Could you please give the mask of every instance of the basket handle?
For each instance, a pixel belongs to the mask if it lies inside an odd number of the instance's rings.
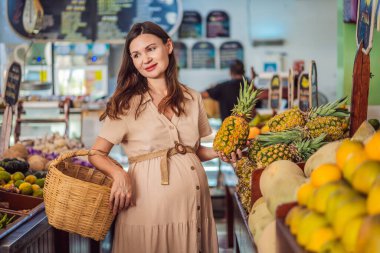
[[[109,159],[118,166],[122,168],[123,168],[122,165],[112,158],[108,156],[108,154],[104,152],[97,150],[82,150],[84,149],[81,150],[69,151],[62,154],[57,158],[52,161],[49,167],[52,166],[56,167],[59,163],[67,159],[72,158],[78,156],[87,156],[98,155],[107,156],[108,158]]]

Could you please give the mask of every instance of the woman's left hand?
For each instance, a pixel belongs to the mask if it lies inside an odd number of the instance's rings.
[[[231,154],[231,158],[228,158],[223,152],[219,151],[217,153],[219,158],[223,161],[229,163],[236,163],[237,161],[238,160],[242,158],[242,151],[239,149],[237,149],[236,152],[232,152]]]

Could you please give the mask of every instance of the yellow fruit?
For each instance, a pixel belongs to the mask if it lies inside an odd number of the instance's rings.
[[[31,189],[31,184],[27,182],[23,182],[25,183],[21,183],[19,186],[19,190],[23,190],[25,188],[29,188],[30,187]]]
[[[374,184],[369,192],[367,199],[367,211],[369,215],[373,215],[380,214],[380,180],[377,180],[375,184]]]
[[[43,197],[43,190],[42,189],[38,189],[35,191],[33,191],[33,196],[36,197]]]
[[[302,220],[305,216],[311,212],[310,210],[304,208],[297,211],[296,212],[293,216],[294,216],[291,220],[290,226],[290,230],[293,235],[297,235],[300,231],[299,232],[299,227]]]
[[[350,252],[354,252],[357,242],[359,234],[360,229],[364,219],[364,216],[360,216],[348,221],[348,222],[345,227],[341,238],[341,241],[346,251]]]
[[[380,240],[379,242],[380,234],[380,215],[375,215],[373,216],[367,216],[364,220],[362,224],[360,229],[355,252],[360,253],[375,253],[380,252]]]
[[[363,193],[367,194],[370,190],[372,186],[373,185],[380,174],[380,161],[370,161],[372,160],[364,162],[354,171],[352,178],[352,184],[353,188],[362,193]]]
[[[266,133],[270,131],[269,126],[268,125],[264,125],[261,129],[261,133]]]
[[[287,214],[285,220],[285,224],[289,226],[292,222],[297,212],[300,212],[303,208],[300,206],[294,206]]]
[[[316,188],[309,182],[305,183],[306,184],[301,185],[297,192],[297,200],[299,205],[301,205],[306,206],[309,200],[314,193],[314,192]]]
[[[39,185],[35,184],[33,184],[32,187],[33,192],[38,190],[41,189]]]
[[[329,197],[338,192],[345,191],[350,191],[350,189],[344,184],[340,182],[331,182],[333,183],[329,183],[322,186],[317,189],[314,196],[312,209],[320,213],[325,213],[327,208],[327,204]]]
[[[23,189],[20,189],[20,190],[22,194],[27,195],[31,195],[33,194],[33,190],[31,185],[29,184],[30,185],[25,185],[22,187],[21,186],[19,187]],[[24,183],[22,184],[27,184],[28,183]]]
[[[36,176],[32,175],[27,175],[29,176],[25,177],[24,181],[30,183],[30,184],[34,184],[35,183],[37,179]]]
[[[350,201],[346,202],[340,206],[336,212],[335,218],[332,220],[332,224],[335,232],[337,236],[341,237],[343,233],[345,227],[349,221],[357,217],[364,216],[366,213],[366,200],[361,197],[357,197],[359,198],[355,198]]]
[[[331,227],[327,226],[326,227],[322,227],[315,230],[312,234],[309,242],[306,246],[306,250],[313,252],[317,252],[327,243],[336,239],[337,237],[335,233]]]
[[[330,196],[327,202],[326,210],[325,215],[328,221],[331,223],[333,222],[339,209],[346,203],[353,201],[353,199],[361,197],[359,195],[359,194],[353,191],[339,191],[334,194]]]
[[[303,218],[300,222],[298,229],[299,233],[297,233],[297,241],[300,245],[305,246],[308,244],[311,238],[312,233],[318,229],[319,228],[327,226],[328,223],[324,216],[321,215],[315,212],[311,211],[310,213],[303,217]]]
[[[347,139],[345,140],[344,140],[338,148],[336,155],[336,161],[337,165],[342,169],[347,159],[353,154],[364,150],[364,146],[362,142]]]
[[[365,150],[368,155],[369,158],[371,159],[380,161],[380,131],[377,131],[370,139],[366,144],[365,146]]]
[[[15,172],[12,176],[14,181],[16,182],[16,181],[20,180],[24,180],[25,177],[23,173],[21,172]]]
[[[11,174],[5,171],[0,171],[0,181],[4,181],[6,183],[10,181],[11,179]]]
[[[15,186],[18,188],[19,188],[21,184],[25,182],[26,181],[20,180],[19,180],[15,182]]]
[[[328,242],[324,245],[322,247],[318,252],[319,253],[347,253],[344,248],[340,241],[336,240],[334,241],[330,241]]]
[[[339,168],[334,164],[325,164],[321,165],[317,168],[311,173],[311,182],[315,187],[319,187],[327,183],[337,181],[341,179],[342,178],[342,174]]]
[[[353,153],[350,157],[349,156],[344,165],[342,169],[343,171],[343,177],[348,181],[351,183],[352,181],[352,177],[355,170],[360,164],[369,159],[365,151],[364,150]]]

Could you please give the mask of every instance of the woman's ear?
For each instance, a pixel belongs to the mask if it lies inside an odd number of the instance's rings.
[[[173,51],[173,46],[174,48],[173,43],[173,41],[169,38],[166,43],[166,46],[168,50],[168,52],[170,55]]]

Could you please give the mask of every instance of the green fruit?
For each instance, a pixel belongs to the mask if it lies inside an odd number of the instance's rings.
[[[0,171],[6,171],[4,168],[0,166]]]
[[[40,188],[43,188],[44,187],[45,179],[46,178],[40,178],[42,179],[37,179],[35,183],[36,184],[40,186]]]
[[[5,171],[0,171],[0,181],[2,180],[7,183],[8,182],[11,180],[11,174]]]
[[[325,215],[328,221],[332,223],[336,217],[337,211],[346,203],[350,202],[354,199],[359,197],[359,196],[356,192],[352,191],[339,191],[341,192],[337,192],[329,197],[327,203],[327,207]]]
[[[14,181],[23,180],[24,180],[25,177],[23,173],[21,172],[14,172],[16,173],[12,174],[13,178]]]
[[[15,183],[15,185],[18,189],[19,188],[21,184],[25,182],[26,181],[21,180],[17,180]]]
[[[348,222],[345,227],[342,236],[341,241],[345,249],[349,252],[354,252],[357,242],[359,234],[360,229],[364,219],[364,216],[360,216],[353,219]]]
[[[42,189],[38,189],[33,192],[33,196],[38,197],[43,197],[43,190]]]
[[[380,161],[370,161],[372,160],[364,162],[357,167],[353,174],[352,179],[352,184],[353,188],[362,193],[363,193],[367,194],[376,180],[380,175]]]
[[[350,190],[345,184],[334,182],[323,185],[316,190],[314,194],[312,206],[312,209],[320,213],[325,213],[327,208],[327,202],[329,197],[337,192],[342,191],[348,191]]]
[[[27,186],[26,186],[22,188],[21,193],[25,195],[31,195],[33,194],[33,190],[31,185]]]

